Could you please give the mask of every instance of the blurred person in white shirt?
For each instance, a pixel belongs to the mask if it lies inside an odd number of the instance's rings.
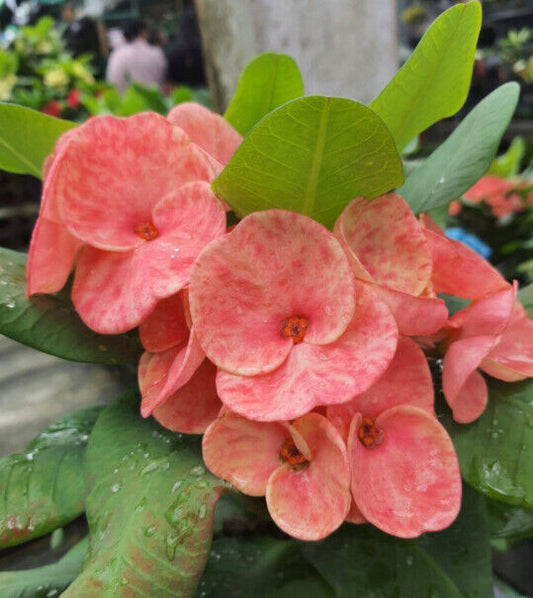
[[[124,29],[124,36],[127,42],[113,50],[109,58],[106,73],[106,80],[117,88],[119,92],[123,93],[130,83],[134,81],[146,86],[156,83],[161,91],[164,91],[167,67],[167,61],[161,47],[148,44],[148,31],[144,22],[138,18],[129,22]]]

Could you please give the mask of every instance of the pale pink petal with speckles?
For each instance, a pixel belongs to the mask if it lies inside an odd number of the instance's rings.
[[[483,360],[496,345],[500,339],[496,336],[478,336],[470,338],[462,339],[451,344],[446,352],[443,363],[442,382],[444,395],[453,413],[454,419],[460,423],[470,423],[479,417],[483,412],[487,404],[488,396],[486,384],[481,375],[476,371]]]
[[[33,230],[28,258],[26,295],[29,296],[35,293],[54,293],[63,288],[74,265],[77,254],[82,245],[82,243],[65,230],[61,225],[40,216]]]
[[[186,321],[183,299],[183,293],[180,292],[158,302],[155,308],[152,312],[139,326],[139,336],[145,350],[153,353],[164,351],[174,346],[182,344],[186,342],[189,336],[189,328]]]
[[[302,215],[282,210],[267,210],[249,215],[238,224],[233,231],[209,245],[200,256],[192,272],[189,291],[190,308],[200,342],[208,357],[220,367],[230,372],[248,376],[272,371],[285,360],[293,345],[292,340],[283,336],[281,330],[284,320],[293,316],[306,317],[309,323],[304,342],[324,344],[339,338],[350,322],[354,309],[354,281],[346,258],[340,245],[329,231],[314,221]]]
[[[153,354],[146,367],[142,369],[143,377],[139,376],[139,383],[142,395],[141,412],[143,417],[149,416],[155,408],[163,403],[180,388],[190,380],[194,373],[205,359],[205,355],[196,339],[193,328],[189,337],[187,344],[179,348]]]
[[[293,469],[287,462],[273,472],[268,481],[266,493],[267,506],[274,521],[282,530],[296,538],[309,541],[322,539],[331,533],[341,525],[349,511],[351,500],[349,489],[350,475],[345,446],[335,429],[322,415],[311,413],[293,422],[293,426],[304,438],[309,446],[312,455],[308,465],[302,469]]]
[[[204,360],[189,380],[155,409],[152,414],[155,419],[166,428],[176,432],[191,434],[202,434],[216,418],[222,407],[220,400],[217,396],[215,382],[216,367],[209,360]]]
[[[366,392],[343,404],[329,406],[326,411],[328,419],[333,423],[343,438],[347,440],[351,420],[356,413],[361,413],[365,416],[376,417],[382,412],[394,406],[404,404],[412,405],[424,410],[430,414],[434,415],[434,391],[432,378],[426,358],[423,352],[413,340],[402,336],[398,342],[396,353],[387,370]]]
[[[248,418],[264,421],[289,420],[302,415],[318,406],[344,402],[367,390],[386,370],[395,353],[397,341],[397,327],[387,307],[375,299],[374,295],[360,289],[355,317],[346,332],[337,340],[327,345],[313,345],[303,342],[295,345],[285,362],[272,372],[258,376],[239,376],[220,370],[217,376],[217,386],[220,398],[228,408]]]
[[[207,184],[199,182],[182,186],[171,196],[167,196],[154,210],[154,223],[161,228],[161,235],[150,241],[145,241],[132,252],[109,252],[85,246],[77,265],[72,295],[77,311],[88,326],[98,332],[110,334],[120,333],[139,325],[154,309],[158,301],[177,292],[188,283],[190,271],[198,255],[209,241],[222,234],[225,226],[225,214],[221,205],[213,196]]]
[[[523,307],[519,302],[515,302],[509,323],[502,334],[499,343],[490,352],[480,365],[480,369],[492,376],[508,382],[512,382],[533,376],[533,322],[527,315]]]
[[[137,226],[151,222],[153,208],[164,198],[182,185],[195,180],[210,182],[215,174],[211,163],[180,129],[172,125],[163,117],[154,113],[142,113],[128,118],[101,116],[88,120],[70,140],[57,163],[56,192],[63,221],[70,232],[89,244],[100,249],[123,251],[132,249],[144,242],[135,232]]]
[[[172,109],[169,113],[167,118],[173,124],[178,126],[184,130],[193,142],[209,153],[217,160],[225,165],[229,160],[242,141],[242,136],[221,116],[199,104],[191,102],[183,102]]]
[[[484,336],[488,335],[495,336],[502,334],[509,324],[515,303],[517,288],[516,284],[512,286],[508,284],[504,289],[497,292],[474,301],[466,308],[456,313],[449,321],[453,325],[460,322],[459,339],[467,338],[475,336]]]
[[[348,204],[340,216],[335,229],[337,234],[343,237],[347,245],[376,283],[413,295],[419,295],[428,285],[430,279],[432,266],[431,256],[423,231],[407,203],[396,193],[389,193],[371,200],[359,196]]]
[[[445,325],[448,317],[448,310],[443,300],[439,298],[415,296],[382,286],[374,285],[374,289],[379,298],[387,304],[394,316],[400,333],[409,336],[428,336],[434,334]]]
[[[382,433],[381,443],[368,448],[363,445],[358,437],[361,416],[355,416],[351,427],[348,452],[352,467],[352,493],[358,507],[369,522],[387,533],[404,538],[414,538],[425,532],[441,530],[449,526],[457,516],[460,508],[462,487],[458,462],[451,440],[436,418],[415,407],[402,405],[387,410],[376,419],[375,424]]]
[[[457,240],[447,238],[444,233],[425,215],[422,219],[425,228],[425,235],[431,250],[433,265],[432,283],[435,292],[448,294],[470,299],[474,299],[505,288],[508,284],[498,271],[476,252]]]
[[[258,423],[243,418],[226,410],[220,418],[214,421],[207,429],[204,435],[202,443],[203,459],[208,469],[215,475],[229,481],[239,490],[251,496],[263,496],[266,492],[268,478],[280,465],[280,452],[285,441],[290,438],[290,433],[282,423]]]

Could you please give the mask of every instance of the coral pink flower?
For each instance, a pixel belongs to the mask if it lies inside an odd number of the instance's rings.
[[[184,130],[193,142],[218,161],[222,166],[227,163],[242,141],[242,136],[221,116],[198,104],[191,102],[184,102],[173,108],[169,113],[167,118],[173,124],[178,126]]]
[[[214,474],[231,482],[239,490],[251,496],[266,496],[267,507],[275,523],[288,534],[303,540],[318,540],[327,536],[340,526],[348,513],[351,499],[349,489],[350,475],[345,446],[332,424],[324,417],[316,413],[310,413],[290,423],[249,421],[226,410],[223,415],[208,427],[203,439],[203,455],[206,465]]]
[[[477,370],[479,369],[496,378],[510,382],[533,376],[533,322],[528,318],[524,309],[516,299],[516,286],[507,288],[474,301],[465,309],[458,312],[451,318],[448,337],[445,341],[446,351],[444,358],[442,379],[444,395],[453,412],[454,419],[460,423],[470,423],[482,414],[487,404],[488,394],[486,382]]]
[[[97,117],[89,120],[63,143],[51,165],[46,181],[43,202],[52,205],[47,196],[53,196],[53,214],[47,219],[57,228],[66,228],[68,240],[76,239],[78,254],[72,297],[77,311],[88,326],[101,333],[121,333],[136,326],[153,311],[158,301],[177,292],[187,284],[190,270],[197,256],[206,244],[225,231],[225,210],[210,190],[209,183],[215,174],[212,160],[188,138],[184,132],[159,115],[144,113],[129,118]],[[50,254],[53,237],[38,230],[30,251],[29,280],[34,280],[33,271],[41,256]],[[71,246],[68,259],[61,262],[61,276],[55,276],[55,284],[68,276],[76,254]],[[50,285],[32,284],[29,292],[50,292]]]
[[[202,433],[218,414],[222,406],[216,392],[215,380],[216,368],[206,359],[193,331],[189,327],[183,292],[160,301],[153,313],[139,326],[141,341],[147,350],[140,359],[138,377],[142,396],[141,413],[145,418],[152,414],[163,426],[174,431],[185,433]]]
[[[437,419],[426,411],[410,405],[397,405],[383,411],[374,418],[359,412],[352,418],[348,440],[348,451],[351,467],[351,491],[356,504],[366,520],[387,533],[404,538],[416,537],[427,531],[438,531],[450,525],[456,517],[460,509],[462,487],[459,466],[451,440]]]
[[[400,333],[412,336],[427,336],[439,330],[446,322],[447,310],[443,301],[431,295],[431,284],[432,264],[431,253],[423,231],[411,210],[404,200],[398,194],[390,193],[371,200],[359,197],[348,204],[335,224],[334,233],[344,247],[354,273],[357,278],[372,286],[380,298],[387,303],[396,318]]]
[[[492,265],[475,251],[459,241],[446,237],[444,232],[424,213],[420,218],[431,253],[433,266],[431,280],[434,291],[469,299],[474,299],[509,287],[508,283]]]
[[[519,194],[513,193],[515,186],[512,181],[493,175],[488,175],[481,178],[476,184],[463,194],[465,198],[472,203],[479,203],[482,201],[489,205],[493,214],[498,217],[502,217],[514,212],[519,211],[524,209],[524,203]]]
[[[450,438],[435,417],[433,409],[434,390],[431,375],[424,354],[411,339],[404,338],[399,341],[396,355],[389,368],[378,381],[365,393],[345,404],[327,407],[326,415],[347,441],[351,472],[351,489],[354,502],[347,520],[358,523],[366,520],[386,532],[401,537],[415,537],[426,531],[436,531],[449,525],[459,512],[461,497],[461,479],[457,460]]]
[[[314,221],[302,215],[282,210],[269,210],[250,214],[238,224],[232,232],[212,242],[201,254],[192,272],[189,290],[191,313],[198,339],[208,358],[221,368],[216,380],[219,396],[229,409],[251,419],[269,421],[294,419],[320,405],[343,402],[366,390],[388,366],[396,348],[397,329],[389,310],[366,289],[355,292],[354,279],[342,249],[331,233]]]

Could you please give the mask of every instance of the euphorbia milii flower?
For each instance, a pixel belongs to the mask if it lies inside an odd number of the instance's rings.
[[[182,128],[193,142],[205,151],[222,165],[227,163],[242,141],[242,137],[223,117],[199,104],[191,102],[184,102],[179,104],[170,111],[167,118],[173,124]]]
[[[222,406],[216,392],[215,380],[216,370],[215,366],[207,360],[197,341],[193,330],[189,330],[190,320],[186,313],[186,299],[183,291],[160,302],[154,311],[139,327],[141,341],[147,350],[140,359],[138,377],[142,396],[141,413],[145,418],[152,414],[165,428],[184,433],[202,433],[218,414]]]
[[[192,272],[189,290],[191,313],[198,340],[209,358],[220,368],[217,378],[218,394],[228,408],[250,419],[269,421],[294,419],[321,405],[343,402],[366,390],[388,366],[396,348],[397,328],[388,308],[373,296],[370,289],[355,290],[355,282],[342,248],[330,232],[315,221],[299,214],[283,210],[268,210],[249,215],[238,224],[232,232],[212,242],[201,254]]]
[[[397,353],[391,365],[375,385],[365,393],[345,404],[327,407],[326,415],[347,441],[351,472],[351,489],[356,508],[352,507],[349,520],[355,522],[366,520],[386,532],[401,537],[415,537],[427,531],[436,531],[448,526],[455,518],[460,508],[461,494],[461,479],[457,460],[450,438],[435,417],[433,409],[433,383],[427,362],[422,352],[411,339],[404,338],[399,341]]]
[[[275,523],[288,534],[303,540],[318,540],[328,535],[341,525],[348,512],[351,499],[349,489],[350,475],[345,446],[334,426],[324,417],[316,413],[307,414],[290,423],[249,421],[226,410],[207,430],[203,439],[203,455],[206,465],[214,474],[231,482],[239,490],[251,496],[266,496],[267,507]]]
[[[509,284],[491,264],[472,249],[463,243],[447,237],[441,229],[426,214],[422,214],[420,219],[431,253],[433,265],[431,279],[431,283],[435,292],[448,294],[469,299],[475,299],[494,292],[508,288]]]
[[[472,302],[467,308],[456,313],[450,320],[447,339],[443,342],[446,349],[444,358],[442,379],[444,395],[453,412],[454,419],[460,423],[470,423],[479,417],[485,409],[488,398],[487,386],[483,377],[477,370],[479,369],[496,378],[510,382],[516,381],[533,376],[533,322],[528,317],[523,307],[516,299],[516,286],[508,288],[491,294]]]
[[[45,185],[45,193],[54,196],[54,222],[80,243],[72,296],[77,311],[88,326],[101,333],[121,333],[138,325],[155,307],[158,301],[177,292],[187,284],[191,267],[203,247],[226,230],[224,208],[211,191],[209,184],[216,172],[212,158],[194,144],[182,130],[155,113],[143,113],[127,118],[104,116],[90,119],[65,141],[51,166]],[[49,253],[50,235],[40,234],[34,240],[30,258]],[[74,260],[71,250],[69,268],[64,260],[61,265],[64,279]],[[30,292],[50,291],[49,287],[33,285]],[[30,259],[29,267],[31,280],[34,261]]]
[[[396,318],[400,333],[411,336],[426,336],[434,333],[444,325],[448,314],[444,302],[431,294],[432,257],[423,230],[406,202],[397,194],[389,193],[371,200],[361,197],[356,198],[346,206],[335,224],[334,232],[344,248],[355,276],[366,284],[370,284],[381,299],[387,303]]]

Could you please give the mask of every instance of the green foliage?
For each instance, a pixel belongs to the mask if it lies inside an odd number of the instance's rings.
[[[73,361],[114,364],[121,363],[136,363],[143,351],[137,337],[134,333],[122,335],[100,335],[87,328],[78,315],[66,294],[52,295],[36,295],[29,299],[25,296],[26,282],[26,254],[0,248],[0,333],[33,348]]]
[[[82,95],[81,102],[87,110],[91,116],[102,114],[112,114],[116,116],[130,116],[139,112],[151,111],[166,115],[172,107],[183,102],[195,102],[206,105],[207,100],[204,89],[194,90],[186,86],[181,86],[177,88],[168,96],[161,93],[156,86],[145,87],[134,81],[125,91],[122,96],[114,87],[106,86],[97,96],[90,93]]]
[[[101,409],[96,407],[77,412],[58,421],[43,432],[30,443],[24,453],[15,454],[0,460],[0,548],[12,546],[43,535],[71,521],[84,512],[85,495],[82,465],[82,459],[91,430]]]
[[[133,588],[138,596],[190,596],[195,589],[205,565],[211,540],[215,506],[224,484],[206,471],[202,463],[199,437],[176,434],[162,428],[153,419],[143,420],[139,413],[139,396],[132,394],[121,398],[103,412],[91,435],[85,458],[85,470],[89,493],[86,503],[90,534],[89,552],[80,575],[64,594],[64,598],[79,597],[118,598],[131,595]]]
[[[293,59],[283,54],[265,53],[259,55],[247,65],[240,77],[235,94],[224,116],[228,122],[244,137],[256,123],[266,115],[283,104],[304,95],[303,83],[299,69]]]
[[[489,403],[483,415],[476,421],[467,425],[454,423],[448,413],[445,423],[454,443],[458,456],[463,477],[470,485],[491,498],[529,509],[533,508],[533,462],[530,457],[533,450],[533,380],[510,384],[487,379],[489,386]]]
[[[451,7],[437,19],[427,31],[410,58],[374,101],[369,106],[381,116],[391,131],[400,152],[417,135],[428,127],[444,117],[452,116],[461,108],[467,96],[470,84],[477,40],[481,24],[481,4],[477,1]]]
[[[464,119],[444,143],[439,146],[430,157],[426,160],[408,176],[403,186],[397,192],[404,197],[412,209],[416,213],[442,206],[459,197],[484,175],[490,166],[496,154],[501,138],[508,126],[517,104],[520,89],[517,83],[512,82],[501,86],[480,102]]]
[[[291,101],[267,115],[249,133],[228,164],[213,184],[213,189],[225,199],[240,218],[256,210],[271,208],[284,208],[310,216],[330,228],[346,204],[357,195],[373,198],[401,184],[403,180],[401,161],[389,132],[381,119],[365,106],[351,100],[318,96],[310,96]]]
[[[78,575],[82,561],[86,554],[89,540],[85,539],[74,546],[58,561],[52,564],[28,570],[22,570],[6,572],[0,572],[0,595],[4,598],[48,598],[59,595],[72,581]]]
[[[484,497],[465,486],[462,510],[456,522],[448,529],[438,533],[427,534],[415,540],[405,540],[389,536],[368,525],[346,524],[323,541],[306,543],[290,539],[257,534],[238,537],[219,536],[214,539],[211,553],[196,595],[204,597],[229,598],[282,596],[288,598],[346,598],[354,596],[372,596],[376,598],[388,598],[392,596],[438,596],[442,598],[481,597],[490,596],[492,581],[486,510]]]
[[[0,103],[0,168],[12,172],[31,175],[40,178],[42,173],[42,167],[46,156],[52,153],[57,138],[66,131],[74,127],[74,123],[54,118],[27,108],[4,103]]]
[[[524,157],[526,150],[526,144],[524,138],[520,136],[516,136],[512,141],[507,151],[503,154],[494,159],[487,173],[487,174],[506,178],[517,175],[521,169],[521,163]]]
[[[489,527],[492,547],[501,550],[506,550],[515,542],[527,538],[533,537],[533,511],[493,500],[488,500]]]

